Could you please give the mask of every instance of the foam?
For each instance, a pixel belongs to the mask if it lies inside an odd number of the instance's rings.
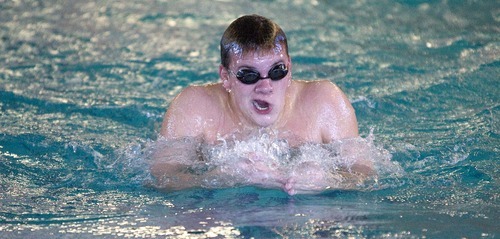
[[[401,167],[395,162],[391,161],[392,156],[388,151],[374,144],[372,135],[366,138],[361,137],[350,139],[338,140],[328,144],[317,144],[307,143],[294,148],[285,140],[278,138],[276,132],[267,132],[257,131],[241,140],[234,137],[221,138],[216,145],[207,144],[198,138],[186,138],[175,140],[168,140],[161,138],[147,146],[150,162],[160,161],[176,163],[185,166],[184,172],[188,172],[201,181],[199,186],[207,188],[215,188],[245,185],[259,185],[278,188],[290,178],[296,178],[305,187],[320,189],[343,189],[368,190],[386,187],[391,185],[380,185],[378,179],[382,177],[399,177],[403,172]],[[355,165],[373,165],[374,173],[368,178],[363,177],[354,170]],[[165,175],[163,182],[175,182],[174,175]],[[320,185],[314,185],[316,179],[327,182]],[[155,184],[160,188],[167,185]],[[218,173],[209,173],[216,169]],[[172,176],[172,180],[167,179]]]

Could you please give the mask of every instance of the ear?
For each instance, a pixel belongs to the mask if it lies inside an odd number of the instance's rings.
[[[224,66],[220,65],[219,68],[219,76],[222,82],[223,87],[227,90],[225,91],[230,91],[231,89],[231,85],[229,79],[229,72]]]
[[[225,82],[224,81],[229,79],[229,73],[228,71],[224,66],[220,65],[219,68],[219,76],[221,80],[221,81]]]
[[[288,86],[290,86],[292,82],[292,61],[290,57],[288,57],[288,64],[287,62],[288,68],[288,72],[289,76],[288,79],[289,83],[288,81]]]
[[[291,72],[292,68],[292,62],[291,57],[288,57],[287,64],[289,72]]]

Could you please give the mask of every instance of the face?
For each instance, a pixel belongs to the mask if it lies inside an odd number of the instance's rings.
[[[271,126],[277,122],[282,114],[284,109],[287,89],[291,82],[291,63],[289,58],[284,51],[273,51],[265,53],[259,52],[248,53],[244,55],[240,55],[232,54],[230,58],[231,60],[228,70],[221,66],[219,72],[225,89],[230,92],[230,103],[232,109],[242,122],[250,126],[255,126],[266,127]],[[251,70],[259,73],[262,79],[253,84],[245,84],[238,80],[236,76],[239,70]],[[288,74],[282,80],[271,80],[268,76],[269,70],[283,63],[288,70]]]

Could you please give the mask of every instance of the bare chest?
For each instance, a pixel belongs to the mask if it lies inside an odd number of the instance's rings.
[[[266,130],[273,131],[279,138],[287,140],[291,145],[297,145],[306,142],[321,143],[322,141],[321,131],[317,123],[314,119],[301,116],[302,117],[290,117],[283,123],[275,127],[266,128]],[[207,142],[215,143],[219,140],[229,138],[243,139],[259,132],[267,132],[265,131],[259,131],[259,128],[246,127],[228,117],[219,117],[221,118],[211,120],[207,122],[204,134],[204,137]]]

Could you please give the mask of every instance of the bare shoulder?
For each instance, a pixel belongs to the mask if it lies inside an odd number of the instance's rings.
[[[319,121],[322,134],[323,141],[328,142],[336,139],[349,138],[358,136],[358,129],[357,122],[354,110],[349,100],[342,90],[335,84],[327,80],[319,80],[317,81],[311,81],[300,83],[303,84],[301,93],[299,93],[304,101],[304,106],[311,110],[310,115],[315,115],[318,123]]]
[[[325,104],[331,107],[332,105],[336,106],[340,106],[344,104],[350,104],[348,99],[346,96],[338,86],[330,81],[326,80],[319,80],[315,81],[304,81],[299,84],[303,84],[301,92],[302,97],[305,97],[310,100],[313,100],[315,104]]]
[[[171,107],[184,106],[198,107],[199,106],[209,102],[213,100],[216,94],[214,85],[192,85],[187,87],[180,93],[176,97],[171,103]]]
[[[182,92],[178,94],[170,104],[163,121],[160,134],[169,138],[174,137],[193,136],[199,136],[203,131],[203,125],[206,119],[209,119],[218,107],[217,106],[220,96],[219,90],[218,89],[223,87],[217,87],[215,83],[210,85],[194,85],[186,87]]]

